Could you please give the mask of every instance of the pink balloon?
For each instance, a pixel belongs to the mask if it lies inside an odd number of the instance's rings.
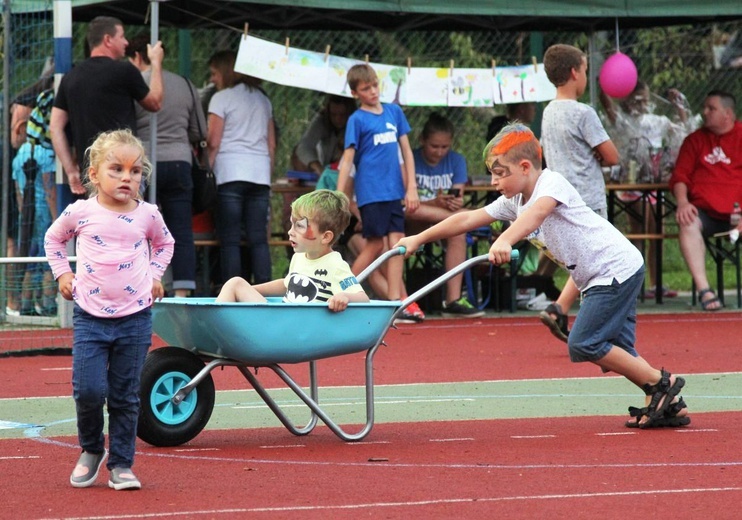
[[[620,52],[617,52],[605,61],[601,69],[599,77],[599,82],[601,87],[605,93],[612,97],[621,98],[629,95],[634,89],[636,85],[638,76],[636,67],[632,60],[626,55]]]

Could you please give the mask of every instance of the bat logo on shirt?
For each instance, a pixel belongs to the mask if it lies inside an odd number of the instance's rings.
[[[308,277],[297,273],[289,275],[287,287],[287,291],[285,296],[285,300],[292,303],[304,303],[312,301],[318,296],[318,289],[314,281]]]
[[[315,276],[327,276],[328,272],[326,269],[316,269],[314,273]]]

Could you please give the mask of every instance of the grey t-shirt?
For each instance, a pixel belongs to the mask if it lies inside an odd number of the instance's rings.
[[[562,175],[545,168],[540,175],[531,198],[525,203],[521,194],[510,198],[500,197],[484,209],[493,219],[513,221],[542,197],[551,197],[557,201],[557,206],[544,220],[541,226],[525,238],[569,272],[580,291],[599,285],[610,285],[615,278],[621,284],[637,272],[644,262],[640,251],[610,223],[586,206],[574,187]]]
[[[543,111],[541,142],[544,150],[546,165],[553,171],[559,172],[573,185],[588,207],[595,211],[606,208],[605,184],[601,167],[593,152],[595,147],[610,139],[594,109],[588,105],[572,100],[552,100]]]
[[[206,139],[206,120],[199,101],[198,93],[190,81],[179,75],[162,70],[164,94],[161,109],[157,114],[157,162],[176,161],[192,162],[191,143],[196,143]],[[144,144],[148,157],[152,158],[149,143],[151,135],[150,126],[150,113],[136,104],[137,122],[137,134]],[[148,85],[151,79],[151,70],[141,73]]]

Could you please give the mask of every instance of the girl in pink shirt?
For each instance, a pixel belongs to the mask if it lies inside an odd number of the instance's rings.
[[[139,406],[139,391],[141,370],[151,342],[151,304],[165,294],[160,280],[172,256],[174,242],[156,206],[141,200],[140,184],[150,173],[151,167],[140,141],[127,129],[101,133],[87,152],[89,198],[72,203],[50,227],[45,238],[46,254],[63,298],[75,301],[73,316],[74,335],[72,384],[77,414],[78,439],[83,450],[70,478],[72,487],[87,487],[93,484],[106,457],[103,408],[106,401],[109,415],[109,487],[116,489],[139,489],[142,485],[132,472]],[[77,268],[73,274],[66,252],[66,242],[76,238]]]

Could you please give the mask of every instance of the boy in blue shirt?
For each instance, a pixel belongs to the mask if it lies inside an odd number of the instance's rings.
[[[419,206],[413,157],[408,137],[410,127],[400,107],[396,105],[381,103],[379,97],[379,82],[374,69],[365,63],[350,67],[347,77],[352,96],[360,101],[360,108],[351,115],[346,126],[345,147],[340,167],[337,189],[344,192],[352,201],[354,188],[357,202],[357,210],[366,244],[352,265],[352,272],[357,275],[377,258],[385,249],[385,241],[394,244],[404,237],[404,214],[414,212]],[[400,300],[403,294],[403,257],[392,257],[387,263],[386,272],[389,300]],[[414,302],[409,306],[401,318],[420,322],[425,317]],[[351,180],[350,170],[352,163],[356,169],[355,177]]]

